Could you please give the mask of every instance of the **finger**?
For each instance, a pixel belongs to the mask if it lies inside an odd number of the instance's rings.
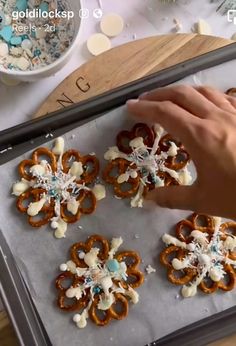
[[[202,127],[202,120],[201,120],[175,104],[169,101],[158,102],[154,102],[142,100],[131,100],[127,102],[128,110],[134,117],[140,121],[151,123],[158,123],[165,128],[166,131],[174,135],[180,139],[187,146],[191,147],[193,142],[192,137],[194,132],[195,134],[198,128]]]
[[[232,96],[230,96],[226,95],[227,100],[230,102],[234,109],[234,114],[236,110],[236,97]]]
[[[155,202],[157,204],[162,207],[173,209],[194,210],[195,210],[195,201],[194,197],[196,193],[195,189],[196,190],[194,185],[190,186],[175,186],[161,187],[154,190],[148,193],[146,197],[147,200],[151,200]]]
[[[162,88],[157,89],[140,96],[140,100],[159,101],[164,101],[168,100],[181,107],[198,117],[203,118],[210,118],[214,117],[215,113],[216,113],[217,109],[216,105],[210,101],[204,96],[194,88],[192,86],[182,85],[175,86]]]
[[[218,107],[228,112],[235,112],[235,108],[230,101],[229,102],[230,97],[216,89],[211,87],[197,87],[196,90],[200,93],[206,98],[213,103]],[[235,106],[236,104],[236,99],[235,101]]]

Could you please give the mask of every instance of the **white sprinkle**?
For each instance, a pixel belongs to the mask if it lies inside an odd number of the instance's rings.
[[[78,255],[79,258],[82,259],[85,257],[85,253],[82,251],[80,251]]]
[[[47,134],[46,133],[45,138],[48,138],[49,136],[49,134]]]
[[[59,268],[60,268],[60,270],[64,272],[65,271],[68,269],[67,264],[63,263],[64,264],[61,264]]]
[[[78,229],[82,229],[81,230],[84,228],[80,225],[78,225]]]
[[[145,271],[148,273],[146,274],[150,274],[156,272],[156,269],[154,268],[149,264],[145,269]]]
[[[7,151],[8,149],[7,148],[2,150],[1,149],[0,154],[1,154]]]
[[[180,295],[178,293],[175,297],[175,299],[179,299],[180,297]]]
[[[114,199],[115,198],[119,200],[123,199],[122,198],[118,196],[114,195]]]
[[[75,138],[75,134],[72,134],[71,137],[71,139],[74,139]]]
[[[134,237],[135,239],[139,239],[140,238],[139,234],[135,234]]]

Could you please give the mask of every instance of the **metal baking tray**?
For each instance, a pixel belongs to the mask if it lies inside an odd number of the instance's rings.
[[[8,150],[0,155],[0,165],[11,160],[19,155],[44,142],[46,133],[51,133],[55,136],[60,135],[91,120],[100,116],[106,112],[123,104],[129,99],[137,97],[143,92],[175,82],[189,75],[231,60],[236,59],[236,42],[227,46],[179,64],[118,88],[54,113],[42,118],[32,120],[0,132],[0,151],[11,146],[13,150]],[[9,247],[0,228],[0,293],[10,317],[21,345],[29,346],[41,346],[52,345],[32,300],[29,291],[19,270]],[[150,346],[164,345],[201,346],[224,337],[236,331],[236,306],[211,316],[174,332],[154,342]]]

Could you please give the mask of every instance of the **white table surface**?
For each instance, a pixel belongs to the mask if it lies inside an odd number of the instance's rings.
[[[200,18],[205,19],[211,26],[214,35],[229,38],[236,32],[236,25],[227,21],[227,17],[216,13],[216,9],[219,2],[211,3],[211,0],[177,0],[177,4],[162,4],[157,0],[101,0],[103,13],[118,13],[123,17],[126,25],[122,34],[112,40],[112,47],[134,40],[154,35],[172,33],[174,26],[173,19],[177,18],[183,25],[182,33],[190,33],[194,23]],[[86,47],[86,40],[92,34],[99,31],[99,19],[95,19],[92,12],[94,8],[99,8],[99,0],[82,0],[82,7],[87,8],[90,12],[89,18],[82,20],[79,43],[70,62],[54,76],[42,80],[34,83],[23,83],[14,87],[10,87],[0,83],[0,130],[12,126],[30,119],[33,113],[46,98],[53,89],[68,75],[82,64],[92,58]]]

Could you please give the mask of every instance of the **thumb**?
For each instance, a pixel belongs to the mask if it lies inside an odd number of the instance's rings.
[[[162,187],[156,188],[156,189],[149,192],[146,197],[146,200],[150,200],[153,201],[159,205],[159,206],[168,208],[172,209],[195,210],[195,198],[196,194],[195,187],[194,185],[190,186],[174,186]]]

